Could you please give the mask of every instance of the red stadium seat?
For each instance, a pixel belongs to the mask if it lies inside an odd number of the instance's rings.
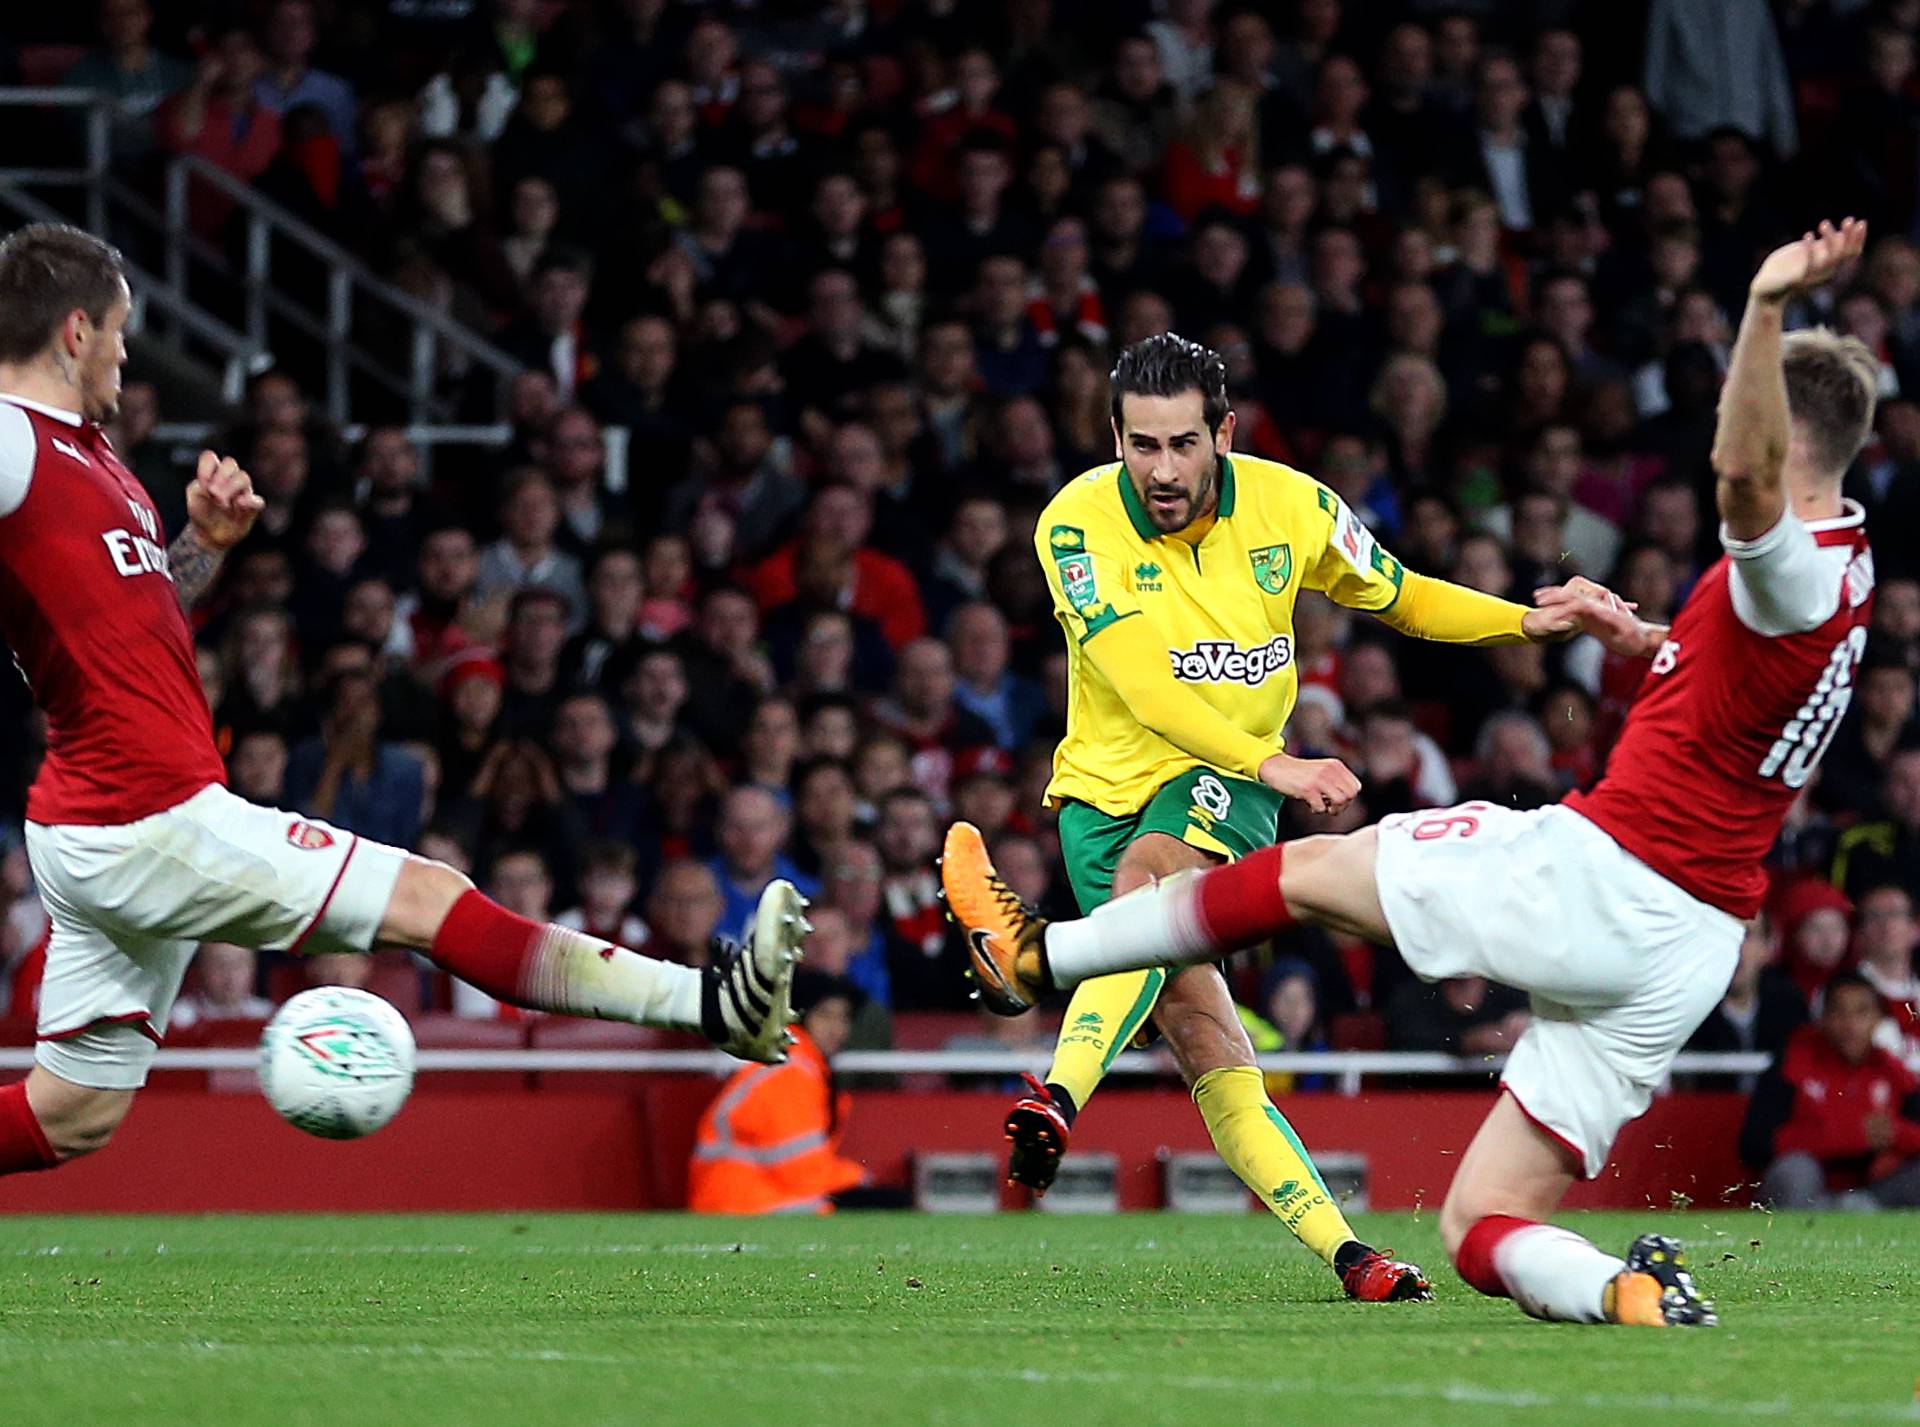
[[[549,1016],[533,1021],[528,1044],[539,1050],[646,1050],[666,1048],[668,1033],[648,1027],[570,1016]],[[594,1071],[590,1072],[547,1071],[534,1073],[533,1082],[537,1088],[570,1091],[609,1091],[639,1093],[639,1077],[633,1072]]]
[[[422,1012],[421,976],[411,956],[403,951],[384,951],[376,954],[365,989],[391,1003],[405,1016],[412,1018]]]
[[[972,1011],[899,1012],[893,1019],[893,1048],[899,1050],[941,1050],[954,1038],[982,1034],[984,1030],[980,1016]]]
[[[1354,1012],[1333,1017],[1329,1030],[1331,1049],[1350,1051],[1381,1051],[1387,1048],[1386,1026],[1383,1018],[1374,1012]]]
[[[434,1011],[415,1018],[410,1022],[419,1049],[521,1049],[526,1046],[528,1029],[525,1022],[463,1017]],[[416,1087],[467,1090],[523,1090],[529,1087],[531,1077],[522,1070],[421,1072],[416,1079]]]

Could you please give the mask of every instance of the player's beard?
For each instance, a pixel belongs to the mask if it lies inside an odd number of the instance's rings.
[[[120,408],[120,383],[117,379],[117,364],[100,372],[84,371],[81,388],[82,416],[89,422],[105,425],[117,419]]]
[[[1207,465],[1200,474],[1193,492],[1189,497],[1183,489],[1178,492],[1187,499],[1184,517],[1174,524],[1167,524],[1150,498],[1157,487],[1150,479],[1146,484],[1142,497],[1150,520],[1162,534],[1173,534],[1190,526],[1195,520],[1212,513],[1215,507],[1219,475],[1219,457],[1217,452],[1212,452]],[[1160,486],[1161,490],[1172,491],[1174,487]]]

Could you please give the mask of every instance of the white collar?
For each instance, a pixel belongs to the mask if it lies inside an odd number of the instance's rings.
[[[46,405],[12,393],[0,392],[0,399],[24,408],[30,409],[78,428],[84,425],[83,417],[67,410]]]
[[[1859,502],[1851,498],[1843,498],[1843,513],[1839,516],[1820,520],[1803,522],[1808,530],[1813,533],[1850,528],[1862,524],[1866,513]]]

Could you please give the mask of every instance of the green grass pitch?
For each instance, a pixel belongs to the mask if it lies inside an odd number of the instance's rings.
[[[526,1427],[645,1423],[695,1427],[987,1423],[1135,1427],[1139,1424],[1376,1424],[1872,1423],[1920,1420],[1920,1215],[1778,1217],[1750,1211],[1688,1216],[1592,1214],[1568,1220],[1609,1248],[1654,1224],[1685,1235],[1724,1324],[1719,1330],[1654,1332],[1538,1324],[1461,1286],[1444,1264],[1431,1217],[1365,1216],[1359,1230],[1427,1264],[1442,1294],[1434,1305],[1361,1306],[1340,1300],[1334,1280],[1270,1219],[1155,1215],[1113,1217],[844,1215],[828,1220],[613,1216],[265,1218],[0,1218],[0,1422],[12,1427],[220,1425],[224,1427]]]

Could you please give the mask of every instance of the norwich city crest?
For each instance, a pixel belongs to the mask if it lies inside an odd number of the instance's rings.
[[[1251,550],[1250,556],[1254,577],[1262,590],[1271,595],[1279,595],[1290,581],[1292,567],[1291,546],[1285,543]]]

